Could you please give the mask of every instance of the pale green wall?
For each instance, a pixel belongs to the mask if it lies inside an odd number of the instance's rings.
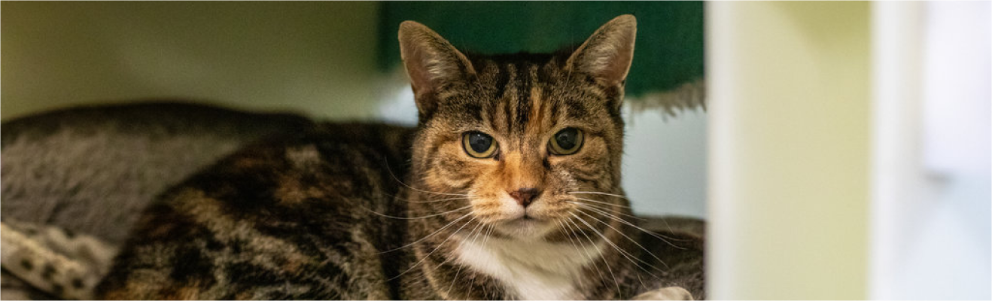
[[[295,109],[319,117],[370,117],[376,115],[375,48],[378,3],[370,2],[241,3],[221,2],[2,2],[2,66],[2,109],[3,120],[29,113],[76,104],[111,101],[133,101],[138,98],[173,97],[204,99],[236,107],[260,109]]]
[[[867,297],[869,180],[871,117],[871,43],[870,2],[707,2],[707,66],[709,105],[709,182],[707,267],[709,297],[716,299],[862,299]]]

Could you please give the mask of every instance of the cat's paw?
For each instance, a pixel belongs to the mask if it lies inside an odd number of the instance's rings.
[[[672,286],[653,290],[651,291],[645,292],[633,297],[632,300],[694,300],[690,292],[681,287]]]

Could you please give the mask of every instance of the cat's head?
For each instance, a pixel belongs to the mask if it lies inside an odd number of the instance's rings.
[[[509,238],[530,239],[541,238],[570,229],[603,226],[586,217],[600,211],[617,214],[628,204],[624,198],[608,194],[619,194],[623,130],[621,111],[624,84],[633,56],[636,22],[632,15],[622,15],[603,25],[580,46],[552,54],[466,55],[426,26],[410,21],[401,24],[399,34],[402,57],[414,90],[420,119],[419,130],[413,146],[413,171],[422,197],[415,206],[424,214],[436,214],[448,221],[475,222],[492,227],[496,233]]]

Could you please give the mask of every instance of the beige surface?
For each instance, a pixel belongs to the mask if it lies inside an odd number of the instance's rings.
[[[272,109],[297,109],[319,117],[373,117],[376,108],[375,57],[377,4],[372,2],[245,3],[222,2],[95,2],[2,2],[2,64],[0,70],[2,77],[2,116],[4,120],[33,112],[75,104],[154,97],[176,97],[205,99],[242,108]]]
[[[866,299],[867,277],[871,82],[870,3],[863,2],[707,2],[707,64],[709,105],[709,179],[707,276],[709,297],[717,299]]]

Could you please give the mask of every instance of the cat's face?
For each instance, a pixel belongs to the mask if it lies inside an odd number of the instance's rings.
[[[420,113],[420,131],[414,143],[413,171],[418,175],[425,198],[419,206],[429,213],[444,216],[447,221],[475,222],[491,227],[500,236],[517,239],[535,239],[586,228],[602,228],[595,219],[587,218],[598,211],[611,212],[628,204],[624,198],[606,195],[620,193],[620,158],[622,153],[623,123],[620,112],[624,80],[632,57],[635,24],[632,16],[621,16],[600,28],[587,42],[574,51],[548,55],[523,54],[503,56],[464,56],[439,36],[422,25],[410,22],[401,25],[400,37],[404,60],[412,80]]]

